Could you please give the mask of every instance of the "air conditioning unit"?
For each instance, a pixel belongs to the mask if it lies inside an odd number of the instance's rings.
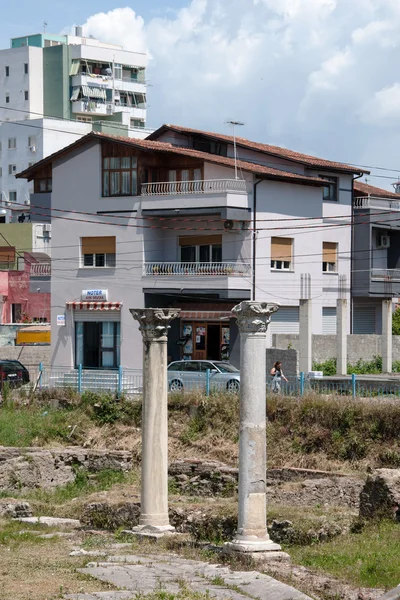
[[[30,205],[30,201],[29,200],[25,200],[24,203],[26,205]]]
[[[36,146],[29,146],[29,150],[33,153],[37,152],[36,151]]]
[[[226,220],[223,225],[225,231],[230,231],[234,232],[245,231],[249,229],[250,223],[249,221],[240,221]]]
[[[390,246],[390,236],[386,235],[380,235],[379,238],[378,243],[379,241],[379,247],[382,248],[389,248]]]

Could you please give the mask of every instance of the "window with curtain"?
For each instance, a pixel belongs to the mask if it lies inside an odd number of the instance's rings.
[[[111,268],[116,266],[116,238],[113,236],[105,236],[103,237],[85,237],[81,238],[81,254],[82,258],[81,265],[84,268],[88,267],[93,268],[97,268],[106,267]]]
[[[137,195],[137,157],[105,157],[103,160],[103,197],[122,196],[132,196]]]
[[[334,242],[323,242],[323,255],[322,260],[323,272],[333,272],[333,273],[337,272],[337,254],[338,244]]]
[[[293,270],[293,238],[287,238],[271,237],[271,270]]]

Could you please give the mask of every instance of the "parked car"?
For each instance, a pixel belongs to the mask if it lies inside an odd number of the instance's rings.
[[[196,360],[174,361],[168,365],[168,383],[170,391],[182,391],[185,389],[206,388],[207,371],[210,370],[210,388],[216,388],[222,391],[238,392],[240,388],[240,373],[238,369],[229,363],[220,361]]]
[[[28,370],[17,360],[0,360],[0,386],[2,387],[5,382],[7,382],[13,387],[19,387],[29,382],[30,379]]]

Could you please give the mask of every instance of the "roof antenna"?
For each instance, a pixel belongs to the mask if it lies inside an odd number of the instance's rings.
[[[46,28],[48,24],[48,23],[44,21],[43,24],[43,32],[45,35],[46,31]]]
[[[234,153],[235,173],[235,180],[239,179],[238,178],[237,169],[237,152],[236,143],[235,126],[243,126],[246,124],[238,121],[230,120],[226,122],[226,123],[232,126],[233,130],[234,149]]]

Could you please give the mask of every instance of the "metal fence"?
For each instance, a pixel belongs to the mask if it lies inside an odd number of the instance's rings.
[[[396,380],[385,379],[381,376],[358,376],[354,374],[347,376],[309,378],[303,372],[298,376],[287,377],[288,381],[277,381],[267,374],[267,394],[277,393],[282,395],[299,397],[310,394],[327,395],[333,395],[356,398],[377,397],[400,397],[400,377]],[[140,395],[143,391],[143,379],[141,370],[126,369],[121,366],[115,370],[96,370],[84,369],[81,365],[75,369],[56,367],[49,368],[39,365],[38,375],[36,380],[38,389],[49,388],[69,388],[81,393],[85,391],[104,392],[132,395]],[[200,374],[181,378],[181,385],[177,384],[178,379],[175,373],[170,372],[168,384],[169,392],[197,392],[207,395],[226,392],[233,393],[240,393],[240,383],[229,379],[219,381],[215,380],[210,370]]]

